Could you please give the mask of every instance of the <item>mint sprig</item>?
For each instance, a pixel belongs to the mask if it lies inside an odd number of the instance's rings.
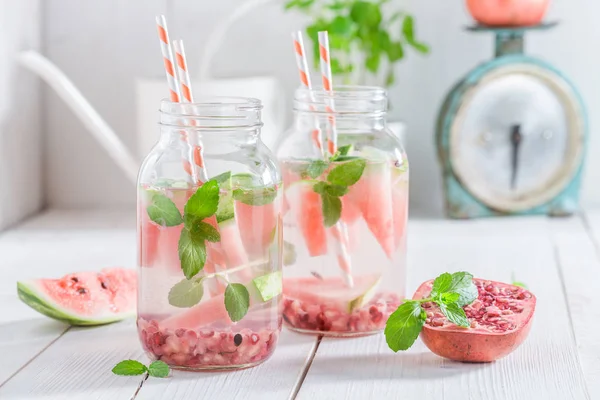
[[[115,365],[112,370],[114,374],[122,376],[134,376],[141,375],[146,373],[149,376],[160,378],[164,378],[168,376],[170,369],[168,365],[162,361],[158,360],[154,361],[147,367],[139,361],[133,360],[124,360]]]
[[[363,159],[355,159],[339,165],[332,169],[327,176],[327,182],[319,181],[313,186],[313,190],[321,196],[324,224],[327,228],[336,224],[341,216],[342,206],[340,198],[349,192],[349,187],[357,183],[363,173],[367,162]]]
[[[449,321],[461,327],[469,328],[470,324],[462,307],[471,303],[477,298],[478,291],[473,281],[473,276],[466,272],[458,272],[451,274],[446,272],[435,279],[429,297],[416,300],[406,300],[388,319],[384,332],[388,346],[395,352],[408,349],[413,345],[422,329],[427,317],[422,304],[428,302],[436,303],[440,308],[440,310]]]
[[[225,290],[224,299],[225,307],[232,322],[236,322],[242,319],[248,311],[250,303],[250,298],[248,290],[244,285],[237,283],[230,283]]]
[[[180,225],[183,221],[182,217],[174,202],[162,193],[156,192],[152,193],[151,202],[147,209],[147,214],[151,220],[159,225],[168,227]]]

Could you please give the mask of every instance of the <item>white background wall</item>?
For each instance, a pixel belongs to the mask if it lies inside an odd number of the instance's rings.
[[[43,27],[43,47],[47,55],[70,76],[131,149],[136,149],[134,77],[163,77],[163,73],[155,31],[154,14],[165,13],[169,21],[171,35],[184,38],[192,72],[196,67],[207,35],[231,9],[245,0],[112,0],[92,1],[70,0],[46,0]],[[419,36],[431,45],[432,54],[424,59],[411,53],[398,69],[398,85],[391,90],[391,99],[395,106],[392,117],[404,119],[408,125],[408,151],[411,162],[411,208],[416,214],[441,215],[442,199],[440,174],[435,155],[433,128],[440,103],[451,85],[475,65],[490,58],[493,53],[493,38],[488,34],[466,33],[462,28],[470,22],[461,0],[392,0],[409,9],[416,17]],[[44,172],[47,183],[47,202],[53,207],[103,207],[132,205],[135,196],[133,187],[100,149],[70,112],[49,89],[45,89],[43,120],[46,152]],[[600,141],[593,132],[600,121],[600,28],[598,21],[600,2],[592,0],[554,0],[547,20],[560,20],[560,26],[549,32],[529,34],[526,46],[527,52],[550,61],[567,74],[581,90],[591,117],[591,140],[583,196],[586,204],[600,204],[600,185],[595,184],[600,177]],[[272,74],[281,79],[289,98],[297,83],[297,74],[290,45],[290,31],[303,27],[304,18],[296,13],[284,13],[280,5],[271,5],[252,15],[233,29],[216,60],[215,75],[222,77],[253,74]]]
[[[40,119],[40,97],[39,82],[16,65],[15,56],[20,50],[29,48],[38,49],[41,24],[39,0],[24,0],[16,1],[0,0],[0,231],[41,208],[43,189],[41,175],[42,163]]]

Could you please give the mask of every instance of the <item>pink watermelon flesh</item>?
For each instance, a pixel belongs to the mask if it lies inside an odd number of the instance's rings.
[[[290,187],[287,192],[289,196],[293,196],[295,198],[289,198],[293,205],[296,222],[305,242],[308,252],[311,257],[321,256],[327,253],[327,235],[323,217],[321,196],[313,190],[313,185],[315,181],[299,182]]]
[[[392,192],[393,196],[393,210],[394,232],[394,245],[396,250],[401,243],[404,237],[406,231],[406,227],[408,214],[408,204],[407,193],[400,188],[394,188]]]
[[[373,289],[380,279],[380,275],[374,274],[368,275],[354,276],[354,287],[350,289],[341,277],[326,277],[322,279],[314,277],[284,278],[283,283],[283,293],[285,297],[309,304],[321,305],[322,304],[330,304],[342,310],[346,310],[349,303]]]
[[[67,275],[59,279],[40,279],[17,283],[19,297],[28,305],[44,315],[75,325],[98,325],[117,321],[135,315],[137,276],[134,270],[119,268],[108,268],[98,272],[82,272]]]
[[[354,185],[350,187],[350,192],[346,195],[360,211],[367,225],[387,256],[391,259],[395,250],[394,241],[394,225],[392,213],[392,194],[390,169],[387,165],[380,163],[367,165],[360,180]]]
[[[263,205],[249,205],[236,200],[235,205],[235,211],[241,237],[243,243],[246,250],[251,256],[256,257],[265,256],[273,240],[273,235],[279,223],[278,213],[274,202]]]

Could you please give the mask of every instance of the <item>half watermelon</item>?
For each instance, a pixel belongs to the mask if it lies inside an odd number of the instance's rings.
[[[17,282],[18,297],[26,304],[35,310],[49,317],[72,325],[85,326],[100,325],[110,323],[134,316],[136,311],[136,294],[137,276],[134,270],[119,268],[108,268],[98,272],[81,272],[67,275],[59,279],[39,279]]]

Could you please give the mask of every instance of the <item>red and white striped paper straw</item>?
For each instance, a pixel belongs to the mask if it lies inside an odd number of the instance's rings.
[[[302,32],[298,31],[292,33],[295,54],[300,77],[301,85],[308,90],[310,100],[314,103],[315,101],[312,91],[312,87],[306,54],[304,48]],[[316,127],[312,132],[312,139],[315,146],[320,153],[323,154],[323,146],[321,138],[321,132],[318,123],[318,119],[315,121]],[[310,104],[310,110],[315,111],[314,105]]]
[[[320,60],[320,71],[321,71],[323,87],[329,96],[325,95],[326,104],[325,108],[328,113],[327,148],[330,154],[333,155],[337,150],[337,133],[334,112],[332,75],[331,68],[329,43],[327,30],[318,32],[318,37]]]
[[[169,88],[171,101],[177,102],[181,101],[179,82],[175,70],[173,52],[169,41],[169,37],[166,20],[163,14],[156,17],[157,27],[166,74],[167,81]],[[182,151],[182,161],[184,169],[193,183],[197,183],[197,175],[194,174],[193,160],[185,149],[190,147],[185,145]],[[189,143],[186,132],[182,130],[181,135],[182,139],[188,146]]]
[[[177,73],[180,85],[181,101],[183,103],[194,103],[193,95],[189,73],[185,53],[184,45],[182,40],[173,40],[173,46],[177,68]],[[208,176],[205,167],[202,151],[202,145],[198,141],[196,135],[187,135],[192,149],[192,154],[189,158],[193,160],[192,169],[193,167],[194,176],[197,181],[205,182],[208,180]],[[195,121],[192,120],[190,124],[195,125]]]

